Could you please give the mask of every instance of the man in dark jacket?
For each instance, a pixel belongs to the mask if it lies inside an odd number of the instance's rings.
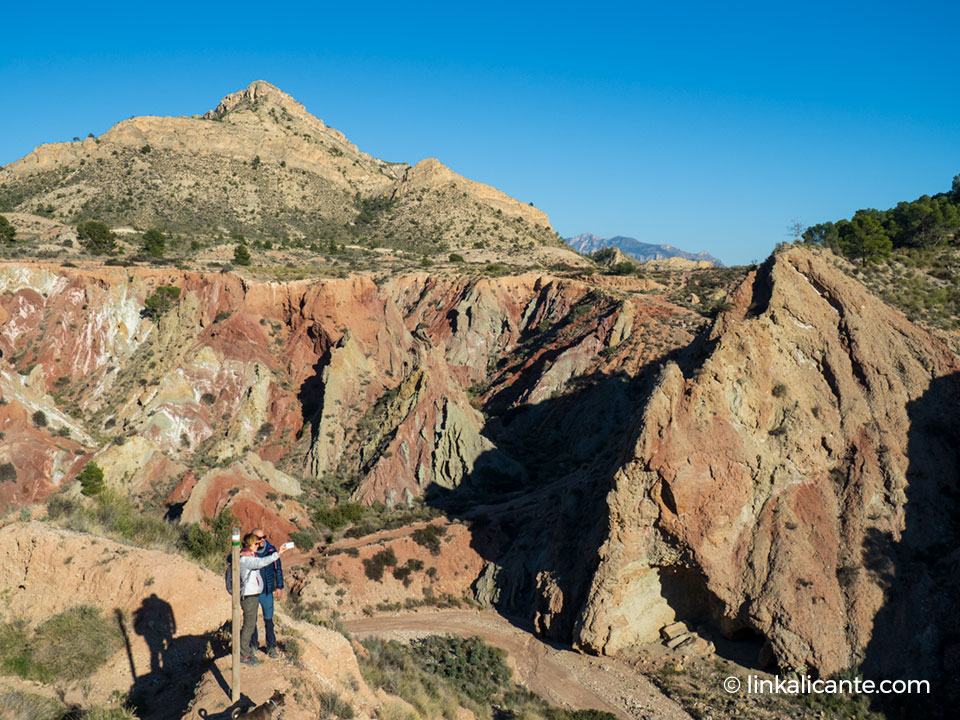
[[[280,599],[284,585],[281,561],[277,560],[259,570],[263,583],[263,589],[259,597],[259,603],[263,613],[265,631],[266,653],[272,658],[278,658],[279,654],[276,647],[276,639],[273,620],[274,612],[274,599]],[[259,541],[256,556],[263,557],[271,554],[277,551],[266,538],[263,528],[258,528],[253,531]],[[250,647],[259,648],[257,632],[255,628]]]

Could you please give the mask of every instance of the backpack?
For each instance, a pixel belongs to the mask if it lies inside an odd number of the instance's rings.
[[[227,567],[224,576],[226,590],[228,594],[232,595],[232,577],[233,569],[232,562],[228,559]],[[248,570],[245,574],[241,567],[240,576],[240,582],[241,594],[243,590],[252,570]]]

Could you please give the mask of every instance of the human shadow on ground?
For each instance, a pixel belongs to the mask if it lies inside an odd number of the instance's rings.
[[[229,623],[225,623],[217,632],[199,635],[177,635],[175,613],[168,602],[154,594],[144,600],[128,621],[121,612],[117,612],[117,620],[126,645],[132,681],[128,694],[128,702],[140,720],[174,720],[182,717],[193,699],[197,683],[206,672],[212,672],[224,693],[224,705],[230,704],[230,688],[214,661],[230,653],[228,634]],[[136,669],[129,643],[131,631],[144,638],[150,653],[149,668]]]

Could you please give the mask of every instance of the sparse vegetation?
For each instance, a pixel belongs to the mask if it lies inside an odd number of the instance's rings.
[[[41,624],[31,634],[23,621],[14,621],[0,625],[0,661],[5,672],[40,682],[77,680],[91,675],[115,652],[121,648],[121,636],[115,621],[104,616],[99,609],[88,606],[78,606],[53,616]]]
[[[351,720],[356,716],[353,708],[349,703],[342,699],[340,695],[335,692],[320,692],[318,698],[321,709],[321,716],[320,720],[327,720],[328,718],[335,717],[341,720]]]
[[[455,719],[458,706],[471,710],[479,720],[490,720],[494,717],[523,718],[529,720],[614,720],[615,716],[598,710],[571,711],[549,706],[543,699],[512,682],[503,651],[488,645],[478,637],[464,638],[444,636],[429,636],[406,645],[371,637],[362,641],[368,655],[358,657],[363,678],[373,689],[381,688],[404,699],[423,717]]]
[[[364,515],[364,509],[361,505],[353,503],[343,503],[327,508],[321,508],[316,510],[313,514],[313,521],[317,526],[324,527],[334,532],[340,529],[349,523],[357,523]]]

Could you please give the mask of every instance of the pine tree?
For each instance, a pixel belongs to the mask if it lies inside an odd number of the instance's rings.
[[[251,263],[251,257],[246,245],[242,244],[237,245],[234,252],[234,261],[237,265],[244,266],[249,266]]]

